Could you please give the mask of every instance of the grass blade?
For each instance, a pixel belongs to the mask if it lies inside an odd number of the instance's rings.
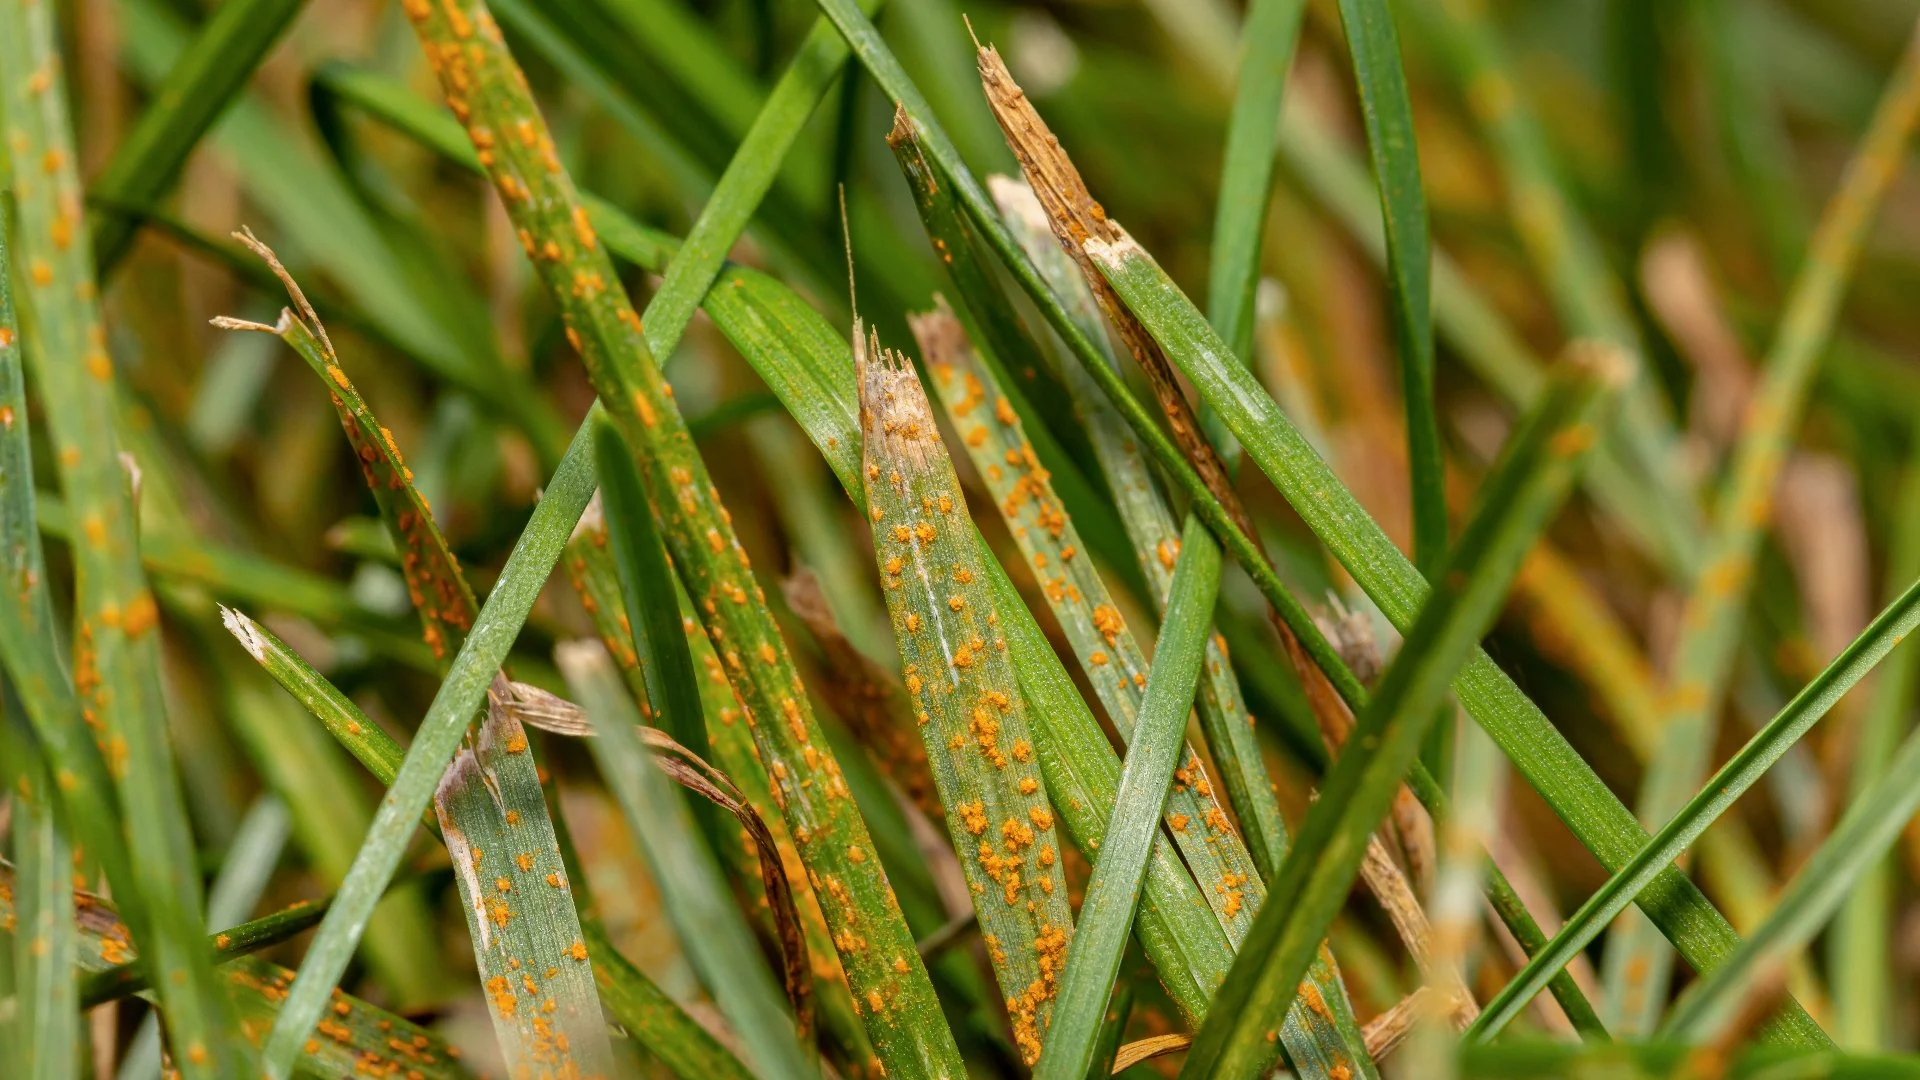
[[[565,867],[544,858],[558,849],[542,786],[519,718],[508,706],[506,683],[502,676],[476,733],[456,754],[433,795],[436,815],[453,864],[498,1040],[509,1066],[551,1062],[592,1074],[610,1069],[612,1057],[590,968],[585,966],[577,912],[567,890]],[[284,283],[299,312],[284,308],[276,331],[325,383],[398,553],[410,598],[420,618],[424,640],[442,663],[462,645],[480,611],[390,432],[379,424],[340,365],[324,329],[296,283],[265,246],[246,234],[237,236],[263,258]],[[551,972],[541,984],[519,974],[523,970]],[[489,851],[495,862],[482,866]]]
[[[818,1074],[807,1062],[771,977],[752,944],[752,935],[734,907],[718,866],[703,843],[680,796],[643,751],[635,730],[640,719],[604,650],[595,643],[560,651],[556,659],[595,722],[599,737],[589,743],[605,777],[615,792],[640,843],[680,940],[743,1041],[758,1076],[795,1078]],[[615,439],[602,457],[625,453],[616,433],[600,428]]]
[[[229,105],[236,98],[304,4],[302,0],[243,0],[219,5],[154,90],[151,105],[120,140],[88,192],[97,206],[146,206],[160,199],[172,186],[191,153]],[[139,219],[118,209],[97,210],[92,224],[94,259],[101,278],[110,277],[138,231]]]
[[[1063,507],[1025,434],[1027,428],[1007,403],[1003,383],[979,360],[950,311],[943,309],[910,318],[946,413],[983,478],[1089,681],[1125,744],[1132,745],[1147,693],[1147,658],[1085,550],[1081,533]],[[1167,826],[1232,943],[1243,938],[1263,894],[1246,848],[1219,803],[1198,754],[1185,744],[1183,721],[1174,790],[1162,799]]]
[[[1163,617],[1179,555],[1198,536],[1186,537],[1122,419],[1083,370],[1068,363],[1060,375],[1083,422],[1158,611]],[[1201,727],[1219,770],[1260,881],[1268,880],[1286,852],[1286,833],[1270,778],[1262,760],[1251,717],[1222,640],[1209,631],[1199,706]],[[1026,185],[991,177],[989,183],[1010,232],[1092,341],[1105,342],[1099,310],[1078,269],[1056,243],[1039,202]]]
[[[809,837],[800,851],[810,873],[842,882],[849,900],[827,906],[827,917],[838,941],[867,947],[840,951],[856,1003],[879,994],[888,1007],[864,1017],[881,1064],[898,1077],[913,1077],[928,1069],[958,1071],[958,1052],[877,860],[854,862],[848,852],[872,849],[863,821],[844,795],[837,770],[764,599],[655,360],[655,355],[570,179],[558,165],[550,134],[483,3],[434,7],[423,2],[408,10],[455,114],[462,117],[547,290],[561,310],[591,380],[627,442],[647,465],[643,474],[675,566],[725,660],[728,675],[746,708],[761,720],[752,729],[767,770],[787,769],[777,798],[794,834]],[[831,782],[801,785],[819,775]]]
[[[706,295],[702,306],[802,426],[855,504],[865,505],[857,420],[857,383],[847,342],[810,306],[764,273],[730,265]],[[1049,793],[1076,844],[1086,851],[1098,850],[1121,768],[1117,756],[998,562],[984,559],[1018,672]],[[1200,893],[1165,839],[1156,845],[1143,897],[1139,933],[1145,950],[1184,1016],[1204,1016],[1208,998],[1231,961],[1231,950]],[[371,76],[334,69],[332,85],[453,160],[473,162],[454,125],[417,107],[418,99]],[[636,224],[606,204],[588,199],[593,224],[612,252],[641,267],[659,271],[677,250],[671,238]]]
[[[1430,303],[1430,256],[1426,209],[1405,74],[1401,67],[1398,38],[1385,0],[1339,0],[1341,16],[1358,86],[1360,105],[1381,205],[1397,351],[1400,357],[1412,486],[1415,564],[1431,576],[1438,568],[1447,546],[1448,518],[1445,500],[1445,470],[1434,402],[1434,358]]]
[[[1652,757],[1635,807],[1642,822],[1666,821],[1677,811],[1708,769],[1718,711],[1739,648],[1753,568],[1777,482],[1860,246],[1905,157],[1903,151],[1920,116],[1920,26],[1916,31],[1811,241],[1806,260],[1785,301],[1780,322],[1747,414],[1717,509],[1703,569],[1687,599],[1675,652],[1672,696],[1663,727],[1661,752]],[[1608,945],[1609,996],[1619,999],[1622,1014],[1644,1030],[1658,1014],[1672,955],[1636,921],[1628,921],[1621,939]]]
[[[1272,1056],[1264,1034],[1289,1003],[1320,939],[1340,907],[1363,858],[1366,839],[1383,816],[1455,674],[1491,624],[1526,553],[1571,486],[1585,451],[1593,442],[1595,416],[1628,375],[1627,361],[1616,353],[1598,350],[1571,355],[1566,371],[1511,440],[1477,510],[1376,694],[1357,719],[1354,741],[1372,752],[1340,755],[1275,882],[1255,926],[1183,1066],[1183,1076],[1250,1076]]]
[[[1659,1034],[1680,1039],[1714,1037],[1729,1013],[1753,988],[1767,984],[1779,964],[1811,940],[1852,892],[1856,882],[1881,860],[1920,806],[1920,737],[1910,735],[1885,765],[1885,774],[1852,801],[1845,815],[1778,898],[1774,910],[1721,965],[1688,988],[1673,1007]]]
[[[1250,5],[1241,33],[1236,86],[1229,120],[1213,223],[1207,295],[1209,320],[1236,355],[1250,359],[1252,352],[1256,293],[1265,220],[1271,196],[1281,103],[1305,8],[1303,0],[1258,0]]]
[[[1890,967],[1894,873],[1891,860],[1883,859],[1866,871],[1840,907],[1831,936],[1829,957],[1837,1042],[1850,1050],[1873,1050],[1888,1044],[1893,975]],[[1858,729],[1848,801],[1857,804],[1884,776],[1908,721],[1920,667],[1920,649],[1895,651],[1880,667]],[[1890,584],[1920,579],[1920,467],[1910,460],[1894,507],[1892,540],[1885,572]]]
[[[1729,807],[1915,626],[1920,624],[1920,583],[1916,583],[1878,615],[1866,631],[1810,683],[1708,781],[1702,789],[1569,918],[1548,948],[1540,953],[1491,1001],[1470,1034],[1483,1040],[1496,1034],[1541,986],[1544,974],[1558,969],[1593,938]],[[1708,975],[1732,949],[1725,949],[1707,969]]]
[[[330,1013],[321,1030],[299,1050],[295,1073],[310,1080],[326,1080],[361,1073],[371,1075],[419,1073],[421,1080],[475,1080],[475,1075],[460,1063],[458,1053],[439,1036],[399,1016],[357,998],[336,992],[332,995]],[[242,955],[219,971],[222,984],[231,989],[244,1031],[265,1032],[281,1008],[292,972],[259,958]],[[95,974],[136,959],[130,932],[110,903],[91,893],[73,893],[80,934],[77,968],[83,974]],[[14,918],[12,876],[0,867],[0,923]]]
[[[1022,1058],[1029,1066],[1041,1058],[1060,972],[1073,929],[1051,805],[1043,791],[1028,722],[1028,704],[1016,685],[1000,621],[959,485],[910,360],[880,346],[877,335],[862,340],[863,324],[855,321],[855,362],[860,378],[866,489],[875,547],[903,668],[946,815],[947,829],[961,860]]]
[[[1082,901],[1078,931],[1067,952],[1053,1030],[1035,1073],[1036,1080],[1080,1080],[1093,1066],[1108,1004],[1137,907],[1146,865],[1177,765],[1193,760],[1183,740],[1205,655],[1205,641],[1219,582],[1218,549],[1204,542],[1179,563],[1120,778],[1114,813]],[[1195,521],[1193,531],[1205,528]]]
[[[79,945],[73,897],[69,884],[74,855],[55,797],[52,776],[34,744],[9,686],[0,679],[0,747],[9,766],[3,780],[12,796],[11,845],[17,876],[12,919],[0,926],[13,940],[10,1047],[0,1058],[31,1080],[62,1080],[79,1074],[81,1012],[74,967]]]
[[[158,612],[139,564],[131,499],[114,435],[113,366],[100,317],[51,6],[10,0],[0,6],[0,69],[9,72],[4,103],[19,229],[16,264],[25,267],[26,297],[37,317],[44,370],[39,371],[62,482],[87,542],[76,547],[75,684],[80,705],[102,726],[105,757],[121,798],[134,877],[125,895],[143,915],[143,948],[156,971],[180,1066],[189,1078],[236,1075],[242,1069],[233,1036],[232,1008],[198,945],[201,899],[192,835],[174,770],[159,672]]]
[[[648,978],[619,955],[597,921],[582,920],[582,936],[592,958],[594,974],[604,1003],[624,1028],[685,1080],[745,1080],[745,1068]],[[391,787],[398,776],[407,752],[379,725],[365,716],[355,704],[268,630],[238,611],[223,611],[226,626],[269,675],[301,703],[378,781]],[[439,821],[429,813],[422,823],[437,834]]]
[[[1242,366],[1230,356],[1195,309],[1142,251],[1125,242],[1096,249],[1096,261],[1194,384],[1203,399],[1216,408],[1255,461],[1321,541],[1396,627],[1408,631],[1429,587]],[[1619,801],[1537,707],[1483,651],[1476,651],[1456,677],[1455,696],[1602,865],[1615,869],[1633,857],[1645,835]],[[1642,897],[1642,906],[1689,960],[1704,969],[1733,946],[1734,934],[1724,919],[1685,877],[1674,870]],[[1797,1006],[1769,1030],[1775,1037],[1819,1046],[1825,1038]]]

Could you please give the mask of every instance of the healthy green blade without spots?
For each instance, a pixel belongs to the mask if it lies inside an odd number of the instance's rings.
[[[1850,689],[1920,622],[1920,583],[1915,584],[1877,617],[1865,632],[1809,684],[1707,782],[1703,788],[1570,917],[1548,947],[1537,954],[1490,1003],[1469,1034],[1484,1040],[1493,1037],[1544,984],[1544,977],[1564,965],[1658,878],[1682,852],[1744,793]],[[1706,975],[1734,950],[1729,949],[1707,968]]]
[[[1266,903],[1182,1069],[1183,1077],[1250,1076],[1269,1062],[1274,1049],[1265,1036],[1295,996],[1295,987],[1360,868],[1368,837],[1385,813],[1457,671],[1494,620],[1523,558],[1571,487],[1595,434],[1595,419],[1632,370],[1620,354],[1597,348],[1576,352],[1504,451],[1502,463],[1488,480],[1481,501],[1376,694],[1358,717],[1349,744],[1358,751],[1339,756],[1276,878]]]
[[[1094,260],[1168,352],[1313,532],[1397,628],[1409,629],[1430,588],[1246,370],[1231,356],[1198,312],[1148,256],[1130,241],[1093,249]],[[1625,864],[1644,842],[1645,831],[1539,709],[1482,650],[1476,650],[1455,679],[1455,696],[1590,851],[1611,870]],[[1699,891],[1676,870],[1670,870],[1640,899],[1642,907],[1696,967],[1706,968],[1735,945],[1733,929]],[[1770,1038],[1818,1047],[1827,1040],[1796,1002],[1765,1029]]]

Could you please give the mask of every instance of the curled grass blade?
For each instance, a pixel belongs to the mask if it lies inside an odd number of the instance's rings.
[[[1430,588],[1246,370],[1230,355],[1196,310],[1145,253],[1125,242],[1095,252],[1103,271],[1164,346],[1318,538],[1397,628],[1408,631]],[[1581,841],[1606,867],[1617,868],[1633,856],[1645,836],[1632,816],[1532,701],[1480,650],[1476,650],[1455,678],[1455,696]],[[1641,897],[1643,908],[1696,966],[1706,968],[1733,946],[1732,928],[1698,890],[1675,869]],[[1771,1037],[1818,1046],[1825,1038],[1797,1004],[1767,1029]]]
[[[611,661],[596,642],[562,650],[557,660],[594,721],[598,736],[590,744],[602,772],[627,815],[680,940],[742,1040],[757,1075],[794,1079],[818,1074],[801,1049],[777,988],[753,945],[753,936],[731,901],[729,890],[679,794],[642,749],[636,730],[640,719]]]
[[[220,5],[177,58],[165,77],[153,88],[152,103],[119,141],[88,192],[96,204],[144,206],[161,198],[177,178],[193,150],[244,87],[304,4],[304,0],[242,0]],[[109,278],[137,233],[139,220],[118,210],[98,210],[92,225],[94,258],[101,278]]]
[[[1570,917],[1546,949],[1537,954],[1489,1004],[1469,1034],[1484,1041],[1496,1034],[1543,984],[1545,975],[1564,965],[1666,870],[1671,863],[1749,788],[1855,684],[1869,672],[1920,620],[1920,586],[1917,582],[1881,613],[1864,633],[1812,681],[1709,780],[1703,788]],[[1705,969],[1708,975],[1734,948],[1726,948]]]
[[[863,325],[855,321],[855,362],[859,375],[868,516],[904,674],[943,806],[947,830],[961,861],[1022,1059],[1031,1066],[1040,1057],[1073,927],[1051,806],[1042,788],[1024,694],[1020,693],[963,494],[911,361],[880,346],[877,335],[862,339]]]
[[[1445,470],[1434,402],[1434,356],[1430,301],[1430,249],[1426,209],[1405,74],[1400,63],[1398,38],[1386,0],[1340,0],[1339,8],[1358,87],[1360,106],[1380,201],[1386,244],[1386,265],[1405,405],[1412,494],[1415,564],[1429,574],[1436,571],[1447,547],[1448,520],[1445,498]]]
[[[847,853],[871,848],[871,840],[847,792],[742,549],[655,361],[655,353],[570,178],[559,165],[551,136],[484,3],[408,4],[407,11],[456,116],[460,117],[547,291],[556,303],[602,402],[637,456],[674,565],[723,657],[729,679],[756,722],[751,728],[767,771],[788,770],[776,783],[780,806],[810,874],[838,880],[847,892],[826,911],[856,1003],[880,997],[888,1007],[863,1015],[880,1064],[899,1078],[959,1069],[959,1055],[878,861],[854,862]]]
[[[1183,1076],[1249,1076],[1271,1058],[1265,1034],[1295,997],[1295,987],[1359,869],[1368,837],[1385,813],[1455,675],[1490,626],[1525,555],[1570,488],[1594,435],[1595,418],[1631,371],[1620,354],[1596,349],[1571,355],[1564,371],[1512,439],[1474,514],[1375,695],[1358,716],[1352,744],[1371,751],[1339,756],[1275,880],[1267,901],[1183,1067]]]
[[[1740,644],[1755,560],[1771,510],[1774,491],[1866,231],[1904,161],[1904,150],[1920,117],[1920,29],[1919,25],[1810,242],[1807,257],[1784,302],[1780,323],[1742,427],[1718,506],[1701,573],[1687,597],[1674,657],[1672,692],[1665,719],[1660,752],[1652,757],[1635,807],[1642,822],[1667,821],[1707,772],[1720,707]],[[1673,956],[1636,921],[1630,919],[1620,940],[1608,946],[1609,993],[1620,1001],[1622,1014],[1647,1027],[1657,1017]]]
[[[114,432],[113,363],[107,351],[91,258],[51,5],[9,0],[0,6],[0,70],[7,71],[4,111],[18,225],[16,263],[24,268],[25,297],[38,319],[41,396],[47,407],[59,473],[86,542],[75,547],[78,585],[74,608],[74,684],[82,714],[99,723],[106,764],[120,795],[132,872],[125,895],[140,917],[143,947],[163,989],[161,994],[183,1072],[191,1078],[238,1075],[242,1067],[234,1038],[232,1008],[199,947],[201,896],[193,838],[176,777],[159,674],[158,611],[138,560],[133,507]]]

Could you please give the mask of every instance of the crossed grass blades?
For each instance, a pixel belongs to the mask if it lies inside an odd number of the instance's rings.
[[[0,777],[0,1071],[9,1076],[673,1076],[1252,1075],[1670,1075],[1711,1058],[1729,1073],[1895,1071],[1911,968],[1899,949],[1919,753],[1908,734],[1920,503],[1905,240],[1901,167],[1920,108],[1920,52],[1866,5],[1701,5],[1612,24],[1620,70],[1561,66],[1602,93],[1542,93],[1534,57],[1592,53],[1559,22],[1451,0],[1249,3],[1187,2],[979,10],[980,48],[948,0],[818,0],[817,14],[730,0],[407,0],[389,24],[291,0],[227,0],[198,27],[166,4],[0,2]],[[859,319],[837,285],[843,245],[865,286]],[[280,339],[184,328],[180,307]],[[1710,778],[1716,730],[1756,732]],[[1678,611],[1671,665],[1653,611]]]

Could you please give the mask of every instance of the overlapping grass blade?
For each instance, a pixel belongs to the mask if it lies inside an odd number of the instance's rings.
[[[1488,1005],[1471,1033],[1483,1039],[1492,1037],[1540,989],[1544,975],[1558,969],[1596,936],[1605,925],[1657,879],[1682,852],[1744,793],[1859,680],[1865,676],[1920,620],[1920,583],[1914,584],[1882,612],[1860,637],[1804,688],[1707,782],[1705,786],[1569,918],[1547,949],[1541,951]],[[1707,975],[1738,946],[1722,949],[1706,967]]]
[[[1459,669],[1491,624],[1526,553],[1571,486],[1594,435],[1599,410],[1630,375],[1629,362],[1613,351],[1597,349],[1572,353],[1565,370],[1510,441],[1474,515],[1374,697],[1358,716],[1353,741],[1371,752],[1340,755],[1273,885],[1266,903],[1183,1067],[1183,1076],[1248,1076],[1269,1060],[1273,1052],[1264,1035],[1294,998],[1296,985],[1359,868],[1369,834],[1377,826]]]
[[[1244,368],[1232,357],[1193,307],[1145,253],[1125,242],[1095,249],[1096,262],[1196,386],[1320,540],[1396,627],[1408,630],[1429,587]],[[1632,857],[1645,835],[1632,816],[1544,715],[1482,651],[1477,650],[1455,678],[1455,696],[1601,864],[1615,869]],[[1690,961],[1704,968],[1733,946],[1733,931],[1703,895],[1675,869],[1641,897],[1641,905]],[[1819,1046],[1825,1038],[1797,1004],[1767,1029],[1771,1037]]]
[[[182,1069],[189,1078],[238,1075],[241,1065],[230,1003],[198,946],[201,900],[192,835],[175,775],[159,674],[158,611],[139,564],[131,500],[114,433],[113,368],[99,311],[51,5],[9,0],[0,6],[0,69],[9,72],[4,101],[18,228],[15,264],[24,268],[25,293],[40,330],[40,394],[47,407],[60,475],[86,542],[76,547],[78,590],[74,606],[74,684],[82,711],[100,725],[106,762],[120,796],[133,873],[124,894],[141,918],[143,949],[155,970]]]
[[[455,755],[434,795],[435,813],[452,860],[499,1044],[510,1065],[554,1061],[591,1074],[611,1068],[611,1054],[591,973],[582,954],[580,928],[536,766],[518,716],[506,706],[507,686],[502,676],[475,735]],[[461,647],[479,612],[474,597],[391,433],[378,422],[346,374],[310,304],[271,251],[247,234],[240,237],[282,278],[297,310],[284,308],[275,330],[324,382],[400,558],[403,575],[427,645],[443,665]],[[523,969],[553,973],[539,983],[515,976]]]
[[[856,1002],[880,995],[887,1008],[864,1015],[879,1061],[898,1077],[958,1068],[958,1053],[877,861],[855,862],[848,852],[872,847],[864,825],[844,788],[758,585],[655,360],[650,343],[568,175],[559,167],[552,138],[484,3],[414,6],[408,12],[456,116],[461,116],[547,290],[560,309],[597,392],[634,452],[646,463],[644,479],[677,570],[712,637],[725,643],[723,656],[730,681],[757,721],[752,730],[791,829],[810,838],[800,851],[810,873],[839,880],[847,896],[826,910]]]
[[[745,1045],[748,1059],[762,1075],[801,1077],[818,1071],[799,1041],[807,1035],[806,981],[790,982],[789,990],[801,995],[798,1017],[789,1017],[739,912],[733,908],[712,853],[680,797],[641,750],[634,709],[608,655],[596,646],[581,646],[578,653],[562,659],[565,675],[597,721],[593,751],[604,776],[627,814],[683,945]],[[610,425],[601,421],[594,434],[612,543],[617,552],[630,611],[642,616],[633,636],[637,644],[644,633],[653,671],[647,673],[658,719],[661,703],[682,713],[675,727],[697,728],[705,747],[704,715],[667,562],[651,524],[628,448]],[[778,862],[778,852],[764,850],[761,857]]]
[[[1837,1042],[1848,1049],[1871,1050],[1885,1045],[1892,1004],[1893,971],[1890,965],[1894,871],[1892,860],[1883,858],[1864,872],[1839,909],[1829,941],[1828,957]],[[1909,722],[1909,712],[1920,670],[1920,650],[1908,649],[1896,651],[1880,667],[1858,727],[1849,786],[1849,804],[1856,804],[1889,772],[1888,765]],[[1887,557],[1885,580],[1894,587],[1920,578],[1920,465],[1909,459],[1892,515],[1893,537]]]
[[[944,410],[982,477],[1088,680],[1125,743],[1131,746],[1147,694],[1148,659],[1085,549],[1081,531],[1062,505],[1026,436],[1026,427],[1007,403],[1004,385],[979,358],[950,311],[938,310],[910,318]],[[1247,849],[1222,808],[1198,754],[1180,738],[1173,790],[1162,799],[1166,824],[1231,942],[1240,942],[1264,893]]]
[[[1180,560],[1123,766],[1106,840],[1100,848],[1082,901],[1078,931],[1066,954],[1053,1030],[1034,1075],[1041,1080],[1076,1080],[1087,1075],[1097,1059],[1109,1000],[1134,919],[1147,861],[1178,765],[1195,760],[1183,741],[1188,716],[1193,706],[1219,582],[1218,548],[1201,544],[1202,557]],[[1325,1063],[1300,1061],[1300,1050],[1288,1047],[1297,1069],[1326,1075]],[[1364,1074],[1369,1064],[1363,1057],[1358,1063]],[[1351,1071],[1356,1062],[1339,1062]]]
[[[1879,862],[1920,807],[1920,737],[1909,735],[1897,752],[1884,762],[1884,774],[1851,802],[1845,815],[1778,897],[1773,912],[1743,940],[1741,947],[1679,997],[1661,1029],[1661,1034],[1680,1039],[1713,1037],[1733,1006],[1737,1006],[1752,987],[1765,984],[1779,964],[1810,941],[1851,894],[1857,881]]]
[[[0,679],[0,747],[8,766],[1,778],[13,796],[9,834],[16,877],[12,918],[0,924],[13,944],[9,975],[13,986],[5,1029],[9,1044],[0,1055],[0,1061],[30,1080],[62,1080],[79,1074],[81,1014],[74,964],[80,948],[70,881],[74,855],[50,773],[35,744],[9,685]]]
[[[1687,599],[1674,656],[1672,690],[1659,753],[1652,757],[1635,807],[1643,823],[1666,821],[1687,799],[1707,770],[1720,706],[1740,643],[1754,566],[1779,476],[1858,252],[1874,216],[1904,161],[1904,150],[1920,115],[1920,26],[1911,41],[1811,241],[1806,260],[1789,293],[1719,500],[1701,571]],[[1673,956],[1638,921],[1629,920],[1607,954],[1610,994],[1620,1000],[1622,1014],[1648,1027],[1659,1011]]]
[[[111,207],[144,206],[158,200],[171,187],[195,147],[239,94],[302,6],[305,0],[243,0],[219,5],[154,88],[152,102],[120,140],[94,180],[89,196]],[[92,224],[94,259],[102,280],[110,276],[138,232],[138,219],[116,209],[97,210]]]
[[[362,1000],[335,991],[324,1027],[299,1050],[293,1073],[307,1080],[332,1080],[343,1076],[417,1072],[422,1080],[476,1080],[443,1038],[397,1015]],[[220,982],[232,992],[243,1029],[258,1035],[266,1031],[281,1008],[292,972],[262,959],[242,955],[219,970]],[[137,959],[131,934],[110,903],[88,892],[72,893],[79,929],[78,971],[89,976]],[[12,876],[0,867],[0,923],[15,917]]]
[[[1257,0],[1250,4],[1241,31],[1236,83],[1224,150],[1220,184],[1214,212],[1207,291],[1209,320],[1237,356],[1251,358],[1255,317],[1255,297],[1267,210],[1271,198],[1281,101],[1306,5],[1300,0]]]
[[[1504,177],[1509,218],[1528,255],[1543,276],[1546,291],[1569,336],[1600,338],[1636,356],[1644,354],[1644,343],[1627,307],[1623,287],[1609,268],[1590,227],[1574,209],[1555,170],[1546,139],[1531,109],[1520,101],[1511,64],[1486,11],[1470,3],[1399,4],[1434,49],[1479,124]],[[1685,572],[1698,557],[1700,523],[1691,509],[1685,484],[1675,482],[1671,463],[1677,450],[1666,411],[1651,383],[1643,374],[1622,403],[1623,421],[1639,434],[1621,445],[1640,454],[1636,461],[1639,483],[1662,496],[1663,515],[1672,519],[1652,526],[1664,534],[1673,564]]]
[[[250,955],[292,938],[319,923],[328,907],[327,902],[302,900],[278,912],[232,925],[208,938],[209,953],[217,965]],[[88,1008],[149,989],[149,984],[138,963],[130,961],[88,974],[81,986],[82,1007]],[[225,924],[226,918],[210,907],[209,921]]]
[[[1386,244],[1386,265],[1405,405],[1412,494],[1415,565],[1431,576],[1438,568],[1447,544],[1448,518],[1445,500],[1445,471],[1434,401],[1434,350],[1430,306],[1430,255],[1426,208],[1405,74],[1400,63],[1398,36],[1385,0],[1340,0],[1339,9],[1358,87],[1361,110],[1380,201]]]
[[[942,802],[948,834],[959,855],[1023,1060],[1030,1065],[1040,1059],[1073,926],[1051,803],[1043,790],[1030,732],[1028,703],[1018,687],[966,503],[912,362],[885,348],[856,320],[854,342],[860,392],[868,516],[904,674]]]
[[[459,312],[485,311],[484,304],[451,266],[441,263],[429,276],[409,274],[410,264],[434,259],[419,240],[375,218],[338,169],[309,144],[300,140],[262,99],[251,93],[239,93],[213,132],[213,145],[232,157],[248,195],[263,207],[282,235],[336,282],[359,314],[402,352],[430,373],[464,390],[493,413],[526,433],[545,462],[553,462],[565,446],[566,428],[544,394],[535,391],[526,373],[508,366],[482,320],[460,318]],[[120,9],[128,58],[136,75],[159,83],[189,44],[175,14],[157,0],[123,0]]]
[[[617,953],[598,922],[582,920],[582,935],[592,958],[595,977],[604,1003],[625,1028],[685,1080],[705,1080],[710,1077],[744,1078],[745,1068],[642,973]],[[270,676],[305,706],[335,740],[348,749],[376,780],[391,787],[395,784],[407,753],[382,727],[367,717],[351,700],[264,627],[238,611],[223,611],[227,628]],[[429,813],[421,823],[438,833],[439,821]]]
[[[1210,535],[1198,534],[1183,537],[1181,527],[1121,418],[1078,364],[1066,364],[1060,374],[1093,447],[1157,609],[1163,615],[1178,559],[1188,543],[1216,544]],[[1286,832],[1242,691],[1228,658],[1224,639],[1208,632],[1199,705],[1201,726],[1261,882],[1269,879],[1285,852]],[[1033,194],[1024,184],[991,177],[988,183],[1009,230],[1088,337],[1106,352],[1101,316],[1079,270],[1060,249]]]

